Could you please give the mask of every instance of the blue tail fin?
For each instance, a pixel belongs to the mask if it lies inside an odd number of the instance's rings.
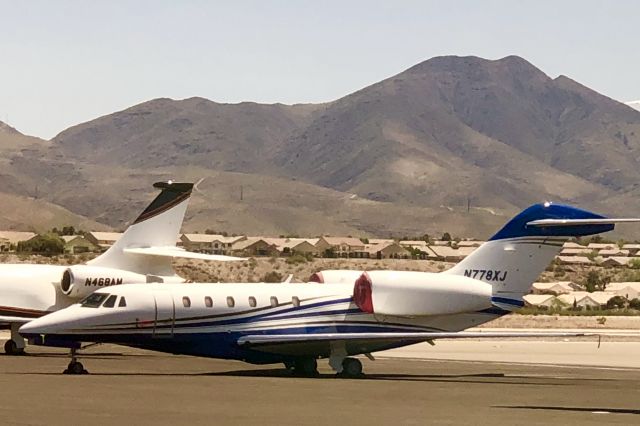
[[[616,221],[594,213],[569,206],[545,203],[533,205],[520,213],[511,220],[488,241],[451,269],[444,273],[463,275],[490,283],[493,289],[493,304],[503,309],[512,310],[524,305],[522,297],[529,292],[532,284],[560,251],[567,238],[597,234],[612,230]]]

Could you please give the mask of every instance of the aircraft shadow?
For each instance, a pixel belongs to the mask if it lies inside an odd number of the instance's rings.
[[[610,408],[612,407],[576,407],[554,406],[494,406],[493,408],[519,409],[528,410],[548,410],[557,411],[578,412],[601,413],[624,414],[640,415],[640,409]]]
[[[183,373],[175,372],[137,372],[89,373],[93,376],[117,376],[192,377],[242,377],[288,379],[323,380],[359,380],[382,381],[407,381],[453,383],[470,383],[504,385],[558,386],[565,386],[569,384],[546,380],[541,382],[538,377],[512,376],[507,376],[501,373],[452,374],[451,375],[441,374],[367,374],[357,377],[341,377],[334,374],[323,373],[310,377],[297,376],[285,369],[264,369],[262,370],[243,370],[216,372]],[[44,372],[23,373],[4,373],[6,374],[49,375],[58,375],[62,373]],[[91,366],[84,363],[86,367],[91,371]]]

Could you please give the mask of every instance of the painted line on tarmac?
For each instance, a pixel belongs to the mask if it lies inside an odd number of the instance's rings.
[[[515,366],[546,367],[569,369],[590,369],[608,371],[639,371],[640,367],[619,367],[595,365],[583,364],[561,364],[551,363],[547,364],[543,363],[514,362],[506,361],[494,361],[465,360],[455,359],[431,358],[397,357],[391,356],[381,356],[375,356],[376,360],[394,360],[396,361],[400,359],[408,361],[425,362],[432,362],[468,364],[491,364]]]

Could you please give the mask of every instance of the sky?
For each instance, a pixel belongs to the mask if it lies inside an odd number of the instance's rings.
[[[20,1],[0,0],[0,119],[24,133],[48,139],[71,126],[159,97],[181,99],[198,96],[225,103],[248,101],[287,104],[331,101],[398,73],[431,57],[445,55],[473,55],[495,60],[511,54],[522,56],[552,77],[564,74],[618,101],[640,100],[640,63],[638,21],[640,1],[546,1],[426,1],[301,1],[139,1]]]

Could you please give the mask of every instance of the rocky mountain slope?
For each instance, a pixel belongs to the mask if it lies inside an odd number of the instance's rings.
[[[195,179],[206,177],[186,226],[232,230],[237,232],[298,234],[345,233],[360,235],[416,234],[447,230],[459,235],[485,237],[507,216],[532,203],[545,200],[573,203],[609,214],[638,214],[640,210],[638,175],[640,156],[640,112],[599,94],[565,76],[551,78],[524,59],[512,56],[497,60],[454,56],[433,58],[385,80],[329,103],[313,105],[220,104],[200,98],[181,100],[157,99],[66,129],[49,143],[44,142],[1,154],[9,192],[31,191],[37,183],[43,187],[47,201],[62,205],[71,211],[120,228],[151,195],[148,185],[157,178]]]

